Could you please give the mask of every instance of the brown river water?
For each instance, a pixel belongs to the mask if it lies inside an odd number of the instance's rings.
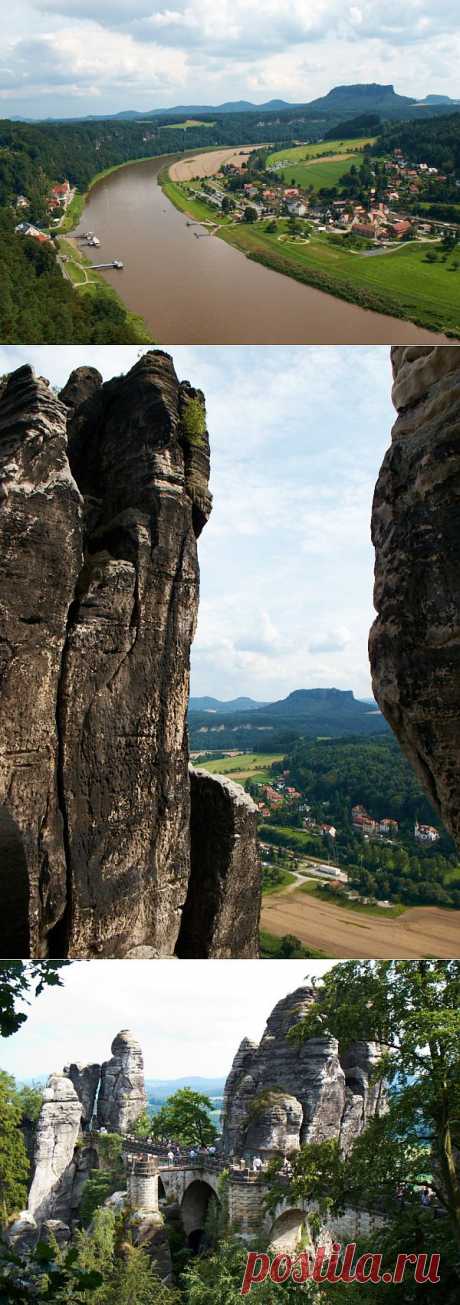
[[[96,184],[90,193],[77,232],[92,231],[100,240],[100,249],[83,248],[94,263],[121,259],[124,269],[102,272],[130,309],[144,317],[156,342],[165,344],[379,344],[442,343],[445,337],[422,329],[408,322],[368,311],[317,290],[248,260],[243,254],[216,237],[206,236],[199,224],[187,225],[187,220],[164,195],[156,179],[166,162],[165,157],[123,167]]]

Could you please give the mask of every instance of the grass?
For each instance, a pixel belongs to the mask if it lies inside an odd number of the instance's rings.
[[[248,779],[253,779],[257,782],[268,782],[273,777],[270,773],[270,767],[272,763],[282,761],[284,753],[278,753],[266,754],[242,754],[238,757],[229,757],[219,760],[214,760],[202,763],[202,768],[207,770],[211,773],[216,773],[226,775],[238,782],[242,782]]]
[[[279,846],[288,846],[294,850],[307,852],[311,846],[317,844],[319,836],[310,834],[295,827],[265,824],[261,828],[260,832],[262,839],[272,843],[279,842]]]
[[[324,891],[318,883],[310,882],[299,886],[299,891],[314,897],[318,900],[331,905],[336,905],[359,914],[389,918],[397,918],[405,913],[406,907],[399,903],[387,908],[377,906],[379,905],[366,904],[350,900],[344,896],[329,893]]]
[[[445,872],[444,877],[444,884],[459,885],[460,887],[460,866],[451,867],[451,868]]]
[[[296,877],[290,872],[286,870],[282,870],[280,873],[280,878],[277,884],[273,884],[262,888],[262,892],[264,897],[280,892],[291,884],[296,883]]]
[[[260,930],[260,947],[262,959],[286,959],[285,955],[282,950],[283,938],[272,934],[265,930]],[[312,950],[305,947],[300,940],[296,939],[297,947],[290,957],[293,959],[323,959],[326,955],[324,952]]]
[[[82,251],[72,243],[61,238],[59,242],[59,251],[66,255],[70,261],[65,264],[65,270],[75,289],[80,293],[86,295],[98,294],[115,301],[123,308],[127,322],[134,334],[138,343],[154,343],[148,327],[142,317],[130,311],[116,291],[94,268],[90,260],[86,258]]]
[[[455,259],[455,253],[444,262],[427,263],[426,252],[434,246],[426,242],[405,243],[385,255],[369,258],[346,248],[339,236],[332,245],[322,233],[315,232],[307,244],[296,243],[280,244],[278,236],[284,229],[279,221],[277,233],[271,234],[264,230],[264,223],[237,225],[219,234],[255,261],[317,288],[369,309],[407,319],[430,330],[443,332],[456,338],[460,335],[460,274],[449,270]]]
[[[159,180],[165,194],[171,201],[177,209],[199,221],[213,222],[217,225],[229,224],[231,219],[217,208],[200,199],[196,199],[193,195],[193,190],[200,182],[193,183],[175,182],[169,177],[167,168],[159,174]],[[204,177],[201,181],[207,181]]]
[[[188,119],[179,123],[165,124],[160,124],[161,128],[167,130],[188,129],[198,127],[210,128],[215,126],[215,122],[192,119]]]
[[[268,168],[274,163],[287,160],[285,168],[275,170],[280,179],[287,183],[294,181],[294,184],[306,187],[312,184],[317,190],[322,186],[335,185],[337,180],[354,165],[359,166],[363,159],[362,150],[365,145],[373,143],[376,138],[362,137],[363,138],[339,141],[324,141],[274,152],[268,156],[267,164]],[[332,161],[332,155],[343,154],[343,161]],[[315,166],[315,159],[320,159],[321,163]]]

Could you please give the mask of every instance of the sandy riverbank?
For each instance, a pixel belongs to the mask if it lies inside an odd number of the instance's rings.
[[[171,179],[177,181],[189,181],[193,178],[209,176],[216,174],[223,163],[241,163],[246,159],[249,153],[261,147],[253,144],[252,146],[243,146],[236,149],[234,147],[215,150],[179,160],[171,165],[169,172]]]
[[[276,936],[295,935],[303,944],[332,957],[345,958],[414,959],[432,956],[448,959],[460,956],[459,912],[429,906],[409,908],[399,918],[358,914],[333,904],[325,903],[291,888],[290,892],[275,894],[263,899],[261,927]]]

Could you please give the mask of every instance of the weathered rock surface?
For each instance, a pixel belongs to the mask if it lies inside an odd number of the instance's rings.
[[[258,956],[258,923],[260,911],[261,884],[257,844],[257,809],[253,801],[240,786],[222,776],[190,767],[191,796],[191,872],[177,948],[179,957],[251,958]]]
[[[85,1066],[79,1063],[74,1063],[64,1067],[63,1071],[71,1080],[81,1104],[82,1108],[82,1128],[88,1127],[93,1119],[95,1103],[101,1075],[101,1065],[94,1063]]]
[[[375,697],[433,804],[457,843],[460,837],[460,764],[458,742],[460,727],[460,597],[459,582],[460,544],[460,349],[453,347],[393,348],[392,357],[394,381],[393,398],[398,414],[377,483],[372,514],[372,536],[376,552],[374,602],[377,614],[370,636],[370,656]]]
[[[16,957],[45,954],[46,942],[64,913],[67,895],[67,872],[59,788],[62,775],[62,754],[56,710],[68,616],[82,562],[81,497],[67,460],[66,410],[42,379],[37,379],[28,365],[10,375],[0,397],[0,549],[2,565],[0,588],[0,837],[1,955]]]
[[[97,1106],[98,1125],[119,1133],[127,1133],[130,1128],[146,1107],[147,1101],[144,1084],[144,1072],[142,1051],[134,1035],[128,1030],[122,1030],[112,1042],[112,1058],[102,1064],[101,1081]]]
[[[316,999],[315,990],[303,985],[278,1003],[269,1017],[261,1042],[257,1046],[245,1039],[238,1049],[225,1087],[223,1136],[225,1152],[239,1156],[259,1150],[268,1153],[293,1151],[306,1142],[338,1138],[344,1150],[349,1148],[377,1107],[378,1088],[369,1087],[369,1075],[377,1055],[375,1046],[365,1043],[355,1044],[341,1056],[337,1041],[332,1038],[313,1038],[299,1045],[287,1039],[288,1031],[302,1019]]]
[[[73,1159],[75,1146],[80,1130],[82,1107],[71,1081],[65,1074],[52,1074],[49,1079],[44,1092],[43,1102],[37,1126],[34,1174],[29,1195],[28,1210],[38,1223],[49,1217],[60,1217],[58,1202],[59,1189],[63,1179],[67,1182],[69,1167]]]
[[[203,394],[177,379],[170,356],[157,349],[144,355],[127,375],[102,384],[98,371],[88,366],[74,371],[59,398],[25,366],[0,387],[0,542],[3,564],[0,585],[0,887],[2,902],[2,954],[15,956],[171,956],[180,932],[182,954],[237,956],[255,955],[259,898],[254,816],[239,789],[192,779],[195,813],[191,835],[186,718],[189,683],[189,654],[197,617],[199,579],[196,542],[210,512],[209,453]],[[226,850],[214,859],[212,846]]]

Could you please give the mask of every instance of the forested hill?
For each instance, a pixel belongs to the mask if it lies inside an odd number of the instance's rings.
[[[289,767],[292,780],[313,801],[328,802],[337,812],[344,804],[349,811],[354,804],[362,804],[376,820],[388,817],[413,825],[415,819],[441,827],[440,821],[422,790],[414,771],[407,761],[395,739],[389,734],[377,739],[340,739],[298,740],[289,755]]]
[[[16,219],[10,207],[0,208],[0,337],[3,343],[99,343],[101,344],[138,342],[138,336],[132,329],[124,307],[102,291],[83,298],[73,290],[71,284],[63,278],[51,244],[39,244],[35,240],[14,235]]]
[[[416,121],[408,121],[384,125],[372,152],[380,155],[389,153],[398,148],[413,162],[424,162],[442,172],[457,172],[460,168],[460,108],[455,112],[435,118],[426,118],[425,113]]]

